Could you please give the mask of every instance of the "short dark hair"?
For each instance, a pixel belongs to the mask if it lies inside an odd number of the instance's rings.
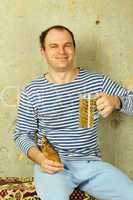
[[[65,30],[68,31],[72,38],[74,49],[76,45],[75,43],[74,34],[73,35],[72,31],[70,31],[67,27],[60,25],[55,25],[53,26],[52,26],[42,32],[40,36],[40,44],[41,48],[45,49],[45,45],[44,47],[46,37],[49,31],[53,29],[61,30]]]

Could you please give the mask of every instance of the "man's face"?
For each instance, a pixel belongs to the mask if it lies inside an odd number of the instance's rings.
[[[45,39],[45,45],[44,43],[45,49],[42,49],[42,54],[44,55],[49,67],[58,70],[62,70],[67,69],[71,67],[73,67],[74,61],[75,50],[73,44],[72,38],[68,31],[64,30],[59,30],[53,29],[49,31]]]

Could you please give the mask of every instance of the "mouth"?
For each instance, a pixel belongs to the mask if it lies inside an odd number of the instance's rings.
[[[66,60],[68,58],[66,57],[58,57],[55,59],[62,60]]]
[[[65,57],[59,57],[61,58],[56,58],[56,61],[59,62],[65,62],[69,59]]]

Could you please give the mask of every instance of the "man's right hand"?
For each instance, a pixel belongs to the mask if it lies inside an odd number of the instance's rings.
[[[41,162],[40,167],[41,165],[41,170],[46,173],[52,174],[57,172],[65,170],[64,169],[64,167],[62,163],[60,163],[49,160],[44,156],[44,158]]]
[[[64,167],[62,163],[55,162],[47,159],[45,155],[43,154],[42,153],[37,147],[32,146],[28,151],[28,157],[34,162],[40,165],[42,171],[46,173],[52,174],[57,172],[65,170],[64,169]]]

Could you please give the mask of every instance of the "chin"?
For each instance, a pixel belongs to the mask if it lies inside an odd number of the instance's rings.
[[[70,65],[62,64],[58,64],[54,66],[56,66],[56,68],[63,68],[61,69],[66,68],[70,68]]]

